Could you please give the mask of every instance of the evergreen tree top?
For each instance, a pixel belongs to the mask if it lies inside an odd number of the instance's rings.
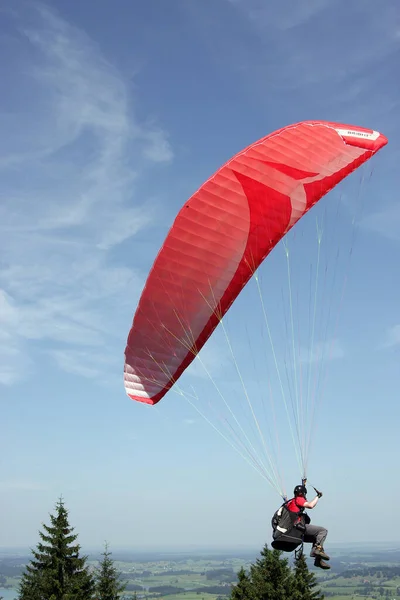
[[[315,574],[309,571],[305,557],[302,552],[295,560],[294,579],[293,600],[323,600],[324,596],[317,588],[318,584]]]
[[[318,591],[316,576],[308,570],[305,556],[301,554],[296,558],[294,568],[290,569],[288,558],[283,557],[283,552],[275,549],[271,550],[265,545],[255,563],[251,565],[249,574],[242,567],[238,573],[238,581],[232,588],[229,600],[323,600],[324,596]]]
[[[21,580],[19,595],[19,600],[41,600],[45,598],[51,600],[92,600],[94,588],[94,580],[86,564],[87,556],[80,556],[80,545],[76,543],[77,534],[73,533],[74,529],[70,526],[67,511],[61,497],[55,506],[55,513],[50,515],[50,525],[42,524],[43,530],[39,532],[40,540],[37,545],[36,549],[32,550],[33,557],[27,566]]]
[[[114,562],[111,557],[111,553],[106,542],[104,551],[102,554],[103,557],[97,570],[97,582],[96,586],[97,598],[99,600],[118,600],[125,589],[126,585],[120,581],[120,574],[114,564]]]

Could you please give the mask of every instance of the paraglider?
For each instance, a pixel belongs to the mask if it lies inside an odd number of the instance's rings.
[[[132,400],[151,405],[157,404],[176,383],[198,354],[253,275],[273,249],[314,205],[340,182],[366,162],[388,143],[386,137],[379,132],[361,127],[324,121],[304,121],[283,128],[260,139],[235,155],[210,177],[186,202],[176,217],[150,271],[136,310],[125,348],[124,383],[126,393]],[[308,503],[304,485],[308,446],[300,451],[303,485],[295,488],[294,497],[290,502],[275,484],[285,501],[273,517],[274,547],[291,552],[304,542],[310,542],[316,566],[329,569],[323,545],[327,532],[325,528],[312,526],[304,509],[313,509],[322,494],[318,491],[315,499]],[[249,444],[249,463],[271,482],[272,478],[264,474],[255,457],[254,447]]]
[[[150,271],[135,314],[125,350],[124,382],[126,392],[131,399],[153,405],[160,401],[198,354],[234,301],[261,263],[301,217],[313,207],[325,194],[382,148],[388,140],[379,132],[359,127],[322,121],[305,121],[285,127],[266,136],[235,155],[198,189],[180,210]]]
[[[311,543],[312,547],[309,555],[315,559],[314,565],[325,570],[330,569],[330,565],[324,561],[331,559],[326,553],[323,546],[327,536],[328,532],[325,527],[311,525],[311,520],[305,510],[314,508],[323,494],[314,488],[316,492],[315,498],[311,501],[307,501],[307,493],[306,482],[304,479],[302,484],[295,486],[292,499],[285,501],[273,516],[271,523],[273,530],[273,540],[272,545],[275,549],[290,552],[304,543]]]

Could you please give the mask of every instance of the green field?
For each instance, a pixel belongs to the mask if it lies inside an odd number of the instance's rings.
[[[332,598],[332,600],[340,600],[354,598],[360,599],[369,598],[381,599],[390,598],[391,600],[400,598],[400,576],[390,578],[379,576],[367,576],[363,575],[350,577],[337,576],[333,575],[321,582],[321,588],[327,598]]]
[[[214,600],[228,596],[232,585],[236,580],[236,574],[241,567],[248,569],[258,556],[255,552],[254,556],[191,556],[181,556],[171,555],[170,559],[139,560],[132,555],[115,560],[115,564],[127,586],[124,596],[127,600],[136,593],[139,600]],[[312,567],[312,561],[308,560],[309,567],[315,572],[319,585],[327,600],[400,600],[400,550],[389,562],[386,554],[380,563],[376,554],[355,554],[342,556],[338,554],[331,559],[332,571],[322,572]],[[6,576],[6,585],[16,589],[19,581],[18,575]],[[96,557],[91,557],[89,564],[94,569],[97,565]]]

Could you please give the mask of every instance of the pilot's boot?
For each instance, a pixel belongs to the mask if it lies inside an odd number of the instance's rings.
[[[314,566],[318,567],[322,569],[326,570],[331,568],[330,565],[325,562],[318,556],[315,558],[314,565]]]
[[[323,545],[316,544],[318,545],[314,545],[311,551],[310,556],[317,557],[327,560],[331,559],[330,558],[325,552],[322,546]]]

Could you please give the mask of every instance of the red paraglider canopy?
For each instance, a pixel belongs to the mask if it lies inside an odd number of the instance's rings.
[[[124,381],[127,394],[132,399],[151,404],[157,403],[188,367],[260,264],[297,221],[324,195],[354,170],[369,159],[387,143],[387,139],[378,132],[358,127],[321,121],[309,121],[288,126],[261,139],[234,156],[200,187],[180,210],[152,267],[136,311],[125,351]]]

